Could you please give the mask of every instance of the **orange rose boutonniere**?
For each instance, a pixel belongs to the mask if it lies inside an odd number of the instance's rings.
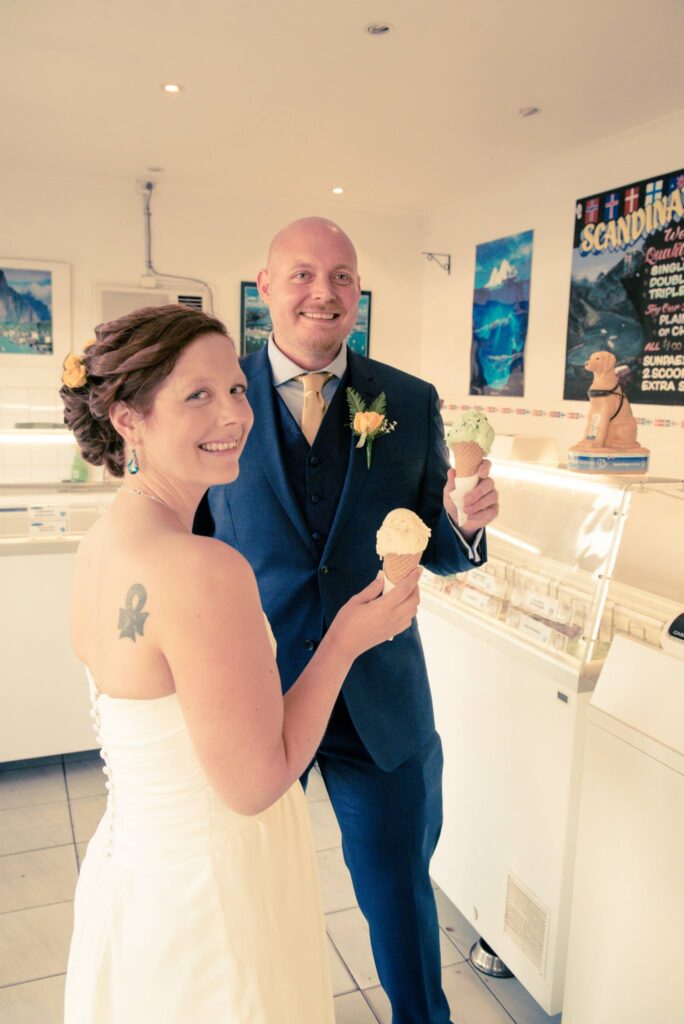
[[[392,432],[396,427],[396,422],[389,422],[386,417],[386,397],[384,392],[375,398],[368,408],[359,393],[352,388],[347,387],[347,400],[350,412],[350,426],[354,435],[358,437],[357,448],[366,448],[367,467],[371,467],[372,449],[373,441],[378,437]]]

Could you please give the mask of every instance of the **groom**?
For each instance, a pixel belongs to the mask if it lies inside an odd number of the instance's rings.
[[[468,531],[457,529],[457,512],[447,493],[452,489],[437,395],[433,386],[381,363],[356,355],[344,344],[356,321],[360,283],[354,246],[338,225],[320,218],[304,218],[284,227],[272,241],[266,267],[258,275],[259,292],[269,306],[274,329],[267,347],[242,360],[255,419],[235,483],[211,488],[198,511],[195,532],[214,535],[240,550],[255,569],[263,605],[278,643],[278,663],[284,691],[298,678],[339,608],[378,573],[375,535],[388,511],[401,506],[415,511],[433,531],[422,562],[440,575],[466,570],[485,560],[484,526],[498,514],[497,495],[485,462],[481,480],[467,502]],[[440,832],[442,755],[416,620],[406,632],[367,652],[352,665],[316,757],[342,832],[343,850],[360,908],[367,919],[379,977],[392,1005],[393,1024],[449,1024],[449,1008],[441,984],[438,920],[428,868]],[[368,406],[381,391],[386,395],[388,421],[396,421],[394,432],[375,438],[370,469],[350,430],[347,388],[358,391]]]

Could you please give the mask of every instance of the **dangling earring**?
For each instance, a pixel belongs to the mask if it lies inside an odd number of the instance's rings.
[[[136,449],[133,447],[131,450],[131,455],[127,463],[127,467],[129,472],[133,475],[137,474],[140,468],[137,456]]]

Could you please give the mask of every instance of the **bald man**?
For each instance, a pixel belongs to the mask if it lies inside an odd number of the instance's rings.
[[[356,322],[360,285],[355,248],[338,224],[311,216],[291,223],[276,234],[258,279],[259,292],[270,308],[273,330],[267,347],[241,360],[256,421],[240,462],[240,476],[233,484],[212,488],[199,509],[195,530],[218,537],[242,552],[255,569],[264,608],[277,639],[279,667],[284,693],[300,675],[339,608],[375,576],[379,567],[374,537],[386,514],[397,506],[414,510],[433,531],[422,561],[429,570],[443,575],[466,570],[486,559],[483,528],[498,514],[498,498],[485,460],[478,485],[466,500],[468,531],[459,529],[457,511],[450,498],[454,474],[449,469],[437,394],[431,385],[386,365],[353,353],[345,343]],[[442,988],[437,912],[428,871],[442,823],[441,788],[442,754],[416,621],[408,630],[358,658],[345,681],[316,757],[341,829],[343,850],[360,908],[367,919],[378,974],[392,1006],[393,1024],[450,1024],[450,1010]],[[369,403],[381,392],[386,394],[388,420],[397,422],[396,430],[375,440],[370,468],[350,429],[346,390],[352,387]],[[320,424],[312,434],[311,404],[318,406]]]

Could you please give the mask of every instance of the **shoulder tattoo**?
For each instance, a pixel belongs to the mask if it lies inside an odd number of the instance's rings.
[[[147,593],[145,587],[139,583],[135,583],[129,589],[126,595],[124,607],[119,609],[118,627],[120,631],[119,639],[128,638],[136,642],[136,635],[143,636],[145,623],[150,614],[142,611],[147,599]]]

